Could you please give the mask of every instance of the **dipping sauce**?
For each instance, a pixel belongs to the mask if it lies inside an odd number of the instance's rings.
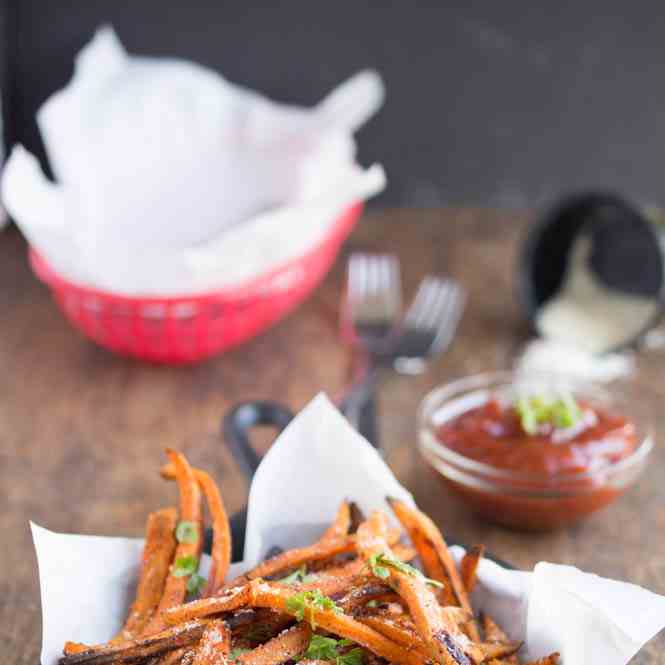
[[[498,468],[518,472],[552,476],[600,470],[629,456],[637,447],[639,443],[635,425],[622,416],[604,410],[581,401],[577,403],[580,414],[577,422],[569,427],[560,428],[548,423],[540,424],[534,433],[526,433],[518,413],[512,404],[504,404],[496,399],[491,399],[483,405],[469,410],[446,422],[438,428],[437,435],[442,444],[460,454],[479,462]]]
[[[608,506],[635,483],[644,469],[653,446],[652,416],[648,398],[619,385],[609,390],[604,385],[576,378],[533,373],[496,372],[462,378],[434,390],[422,401],[419,423],[419,449],[424,459],[446,486],[446,499],[458,498],[477,515],[488,521],[520,530],[549,530],[573,524]]]

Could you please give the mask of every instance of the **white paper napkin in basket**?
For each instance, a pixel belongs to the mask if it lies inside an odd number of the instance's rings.
[[[36,117],[56,182],[48,182],[33,156],[17,145],[7,163],[2,182],[2,201],[33,246],[68,280],[126,295],[162,296],[192,294],[228,287],[266,272],[297,257],[320,240],[347,205],[367,199],[383,189],[386,178],[378,165],[366,170],[356,164],[353,134],[383,103],[384,86],[377,72],[364,70],[344,82],[311,109],[274,102],[253,91],[228,82],[216,72],[182,59],[137,57],[127,53],[111,28],[102,28],[76,58],[73,79],[44,103]]]
[[[294,420],[274,444],[260,465],[251,487],[244,563],[235,565],[233,575],[256,563],[273,544],[291,548],[311,541],[332,518],[341,499],[352,496],[366,512],[378,508],[389,510],[384,497],[389,495],[412,501],[374,449],[351,427],[324,395],[316,397]],[[532,573],[504,569],[485,559],[479,568],[479,585],[473,595],[474,606],[493,614],[515,639],[526,639],[525,654],[533,658],[560,651],[564,665],[625,665],[639,648],[665,625],[665,598],[633,585],[602,578],[568,567],[540,562]],[[108,640],[123,622],[138,572],[141,540],[56,534],[32,524],[39,566],[43,620],[42,665],[55,665],[66,639],[94,643]],[[457,547],[453,550],[458,559],[463,552]]]

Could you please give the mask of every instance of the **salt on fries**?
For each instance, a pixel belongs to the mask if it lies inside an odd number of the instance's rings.
[[[124,625],[108,643],[93,646],[67,641],[59,665],[277,665],[295,661],[303,665],[378,665],[382,662],[404,665],[517,665],[521,643],[509,640],[503,629],[489,615],[474,616],[468,596],[475,586],[483,547],[471,548],[458,568],[439,529],[424,513],[396,499],[387,499],[411,543],[403,543],[401,531],[389,528],[386,514],[377,510],[366,518],[353,502],[343,501],[334,520],[317,542],[302,548],[284,551],[266,560],[236,579],[227,580],[231,548],[229,523],[219,489],[210,475],[190,466],[184,455],[167,449],[169,463],[161,469],[163,477],[177,481],[180,507],[159,510],[148,517],[142,567],[135,600]],[[211,573],[207,582],[197,572],[203,541],[203,504],[205,500],[213,530]],[[557,653],[528,665],[557,665]],[[424,571],[408,563],[418,556]]]

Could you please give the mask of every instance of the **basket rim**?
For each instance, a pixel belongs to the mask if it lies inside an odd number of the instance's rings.
[[[83,296],[108,300],[112,299],[119,303],[163,304],[167,305],[184,301],[197,302],[244,299],[287,270],[306,260],[326,246],[335,242],[340,245],[351,232],[364,209],[364,201],[358,201],[348,206],[341,212],[324,237],[300,256],[284,262],[269,270],[237,284],[202,293],[178,294],[163,296],[145,294],[129,295],[94,288],[65,278],[55,271],[44,257],[33,246],[28,245],[28,259],[33,272],[40,281],[52,288],[62,290],[75,291]]]

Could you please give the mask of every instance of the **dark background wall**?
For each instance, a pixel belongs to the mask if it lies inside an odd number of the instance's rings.
[[[38,139],[33,118],[39,104],[70,77],[73,57],[101,22],[111,22],[128,49],[139,53],[179,55],[213,67],[235,82],[244,83],[281,100],[311,104],[358,68],[373,66],[382,72],[389,92],[385,109],[359,135],[361,161],[383,161],[391,184],[378,203],[394,205],[433,205],[465,202],[514,207],[539,204],[566,190],[589,186],[615,187],[643,203],[662,203],[665,198],[665,15],[662,3],[589,1],[565,3],[506,0],[499,2],[395,2],[300,0],[270,3],[213,1],[119,0],[11,0],[7,5],[8,80],[4,88],[7,141],[21,141],[36,150]]]

